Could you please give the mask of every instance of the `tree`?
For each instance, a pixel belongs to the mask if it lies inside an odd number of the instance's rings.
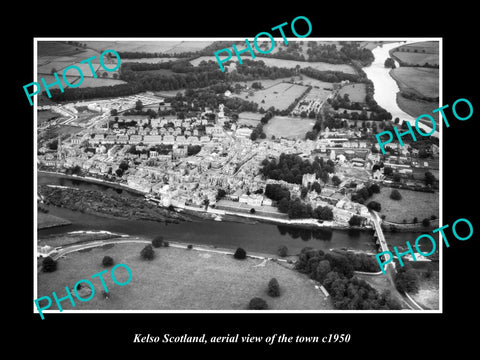
[[[226,196],[226,191],[222,189],[218,189],[217,192],[216,199],[217,201],[221,199]]]
[[[390,198],[394,200],[400,200],[402,199],[402,195],[400,193],[397,189],[393,189],[390,195]]]
[[[316,131],[308,131],[305,136],[305,139],[308,140],[316,140],[318,135]]]
[[[393,174],[393,169],[390,167],[384,167],[384,174],[385,176],[389,176]]]
[[[106,267],[109,267],[113,265],[114,263],[114,261],[112,257],[108,256],[104,256],[103,260],[102,261],[102,265]]]
[[[57,266],[57,262],[54,260],[49,256],[47,256],[42,262],[42,271],[45,272],[53,272],[56,270]]]
[[[143,104],[141,100],[137,100],[135,104],[135,110],[142,110],[143,106]]]
[[[242,260],[246,258],[246,251],[242,248],[238,247],[233,256],[234,256],[235,260],[236,259]]]
[[[256,210],[253,208],[251,208],[249,212],[251,213],[249,214],[255,214]]]
[[[367,204],[367,208],[375,211],[380,212],[381,210],[381,204],[379,202],[375,201],[371,201]]]
[[[147,245],[141,250],[140,254],[143,259],[147,260],[151,260],[154,258],[155,254],[151,244],[148,245]]]
[[[250,301],[248,307],[248,309],[253,310],[264,310],[268,309],[268,305],[266,301],[264,299],[257,297],[250,299]]]
[[[395,277],[395,285],[398,291],[403,292],[416,293],[419,288],[419,279],[414,269],[408,266],[405,266],[398,269],[397,273]]]
[[[392,58],[388,57],[385,61],[384,63],[384,67],[388,67],[393,69],[396,68],[395,62]]]
[[[118,110],[117,109],[113,109],[110,111],[110,115],[112,116],[116,116],[118,114]],[[118,118],[117,119],[118,121]]]
[[[413,222],[415,224],[419,223],[418,222],[418,218],[416,217],[414,217]]]
[[[428,170],[425,174],[425,181],[426,185],[433,185],[436,179],[434,175],[430,172]]]
[[[327,275],[331,270],[330,262],[327,260],[323,260],[321,261],[320,261],[316,269],[315,275],[315,279],[321,283],[323,283]]]
[[[321,192],[321,188],[320,184],[316,181],[311,185],[311,190],[317,192],[317,194],[320,194]]]
[[[152,241],[152,246],[156,248],[162,247],[163,246],[163,242],[164,240],[163,236],[159,235],[157,237],[156,235]]]
[[[332,180],[333,185],[335,186],[339,186],[341,183],[342,182],[338,176],[334,175],[331,180]]]
[[[286,257],[288,254],[288,248],[284,245],[283,245],[278,248],[277,252],[280,257]]]
[[[427,267],[425,274],[424,273],[425,278],[430,279],[432,277],[433,273],[434,269],[433,271],[433,266],[430,264],[428,264]]]
[[[380,186],[377,184],[375,183],[373,184],[368,187],[368,191],[373,194],[378,193],[380,193]]]
[[[305,199],[306,195],[308,194],[308,190],[307,188],[302,186],[301,191],[301,198],[304,199]]]
[[[350,218],[349,223],[349,225],[352,226],[360,226],[362,223],[362,217],[355,215],[354,215]]]
[[[268,295],[272,297],[276,297],[280,296],[280,287],[277,279],[272,277],[268,284],[268,292],[267,290]]]
[[[393,180],[396,182],[400,182],[401,180],[401,175],[399,173],[395,173],[393,176]]]
[[[422,225],[425,227],[431,226],[430,225],[430,219],[426,218],[425,217],[422,221]]]

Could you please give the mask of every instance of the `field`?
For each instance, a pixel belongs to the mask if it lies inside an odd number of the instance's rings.
[[[44,122],[49,120],[53,118],[57,118],[61,116],[61,115],[52,111],[48,110],[43,110],[45,111],[38,111],[37,114],[37,121],[38,125],[40,125]]]
[[[165,39],[161,41],[85,41],[88,47],[94,49],[99,52],[101,52],[107,49],[112,49],[118,52],[136,52],[159,53],[171,54],[201,50],[212,43],[214,41],[182,41]]]
[[[233,96],[257,103],[258,105],[266,110],[272,106],[279,110],[287,109],[290,104],[298,97],[302,95],[306,88],[305,86],[297,85],[286,83],[278,83],[266,89],[256,90],[252,96],[248,95],[248,92],[243,92],[239,95],[233,94]]]
[[[121,84],[125,84],[126,82],[122,80],[107,78],[96,78],[98,79],[92,78],[84,78],[83,82],[80,87],[95,87],[108,86],[112,86]]]
[[[132,62],[145,63],[162,63],[171,61],[175,61],[179,59],[180,58],[144,58],[134,59],[126,58],[121,60],[124,63]]]
[[[366,91],[366,84],[360,83],[356,84],[350,84],[343,87],[339,90],[339,95],[343,97],[345,95],[343,94],[348,94],[349,98],[351,102],[356,102],[363,103],[365,102],[365,98],[367,94]]]
[[[423,114],[427,114],[432,116],[435,120],[438,125],[439,117],[439,112],[433,113],[431,112],[439,107],[439,103],[437,102],[426,101],[414,100],[408,99],[402,96],[398,92],[397,97],[397,102],[400,108],[408,114],[415,118]],[[428,125],[432,122],[426,120]]]
[[[257,113],[247,112],[243,112],[238,114],[239,115],[238,124],[241,125],[253,126],[257,126],[263,116],[263,114]]]
[[[76,55],[82,53],[82,50],[77,50],[76,47],[71,45],[60,42],[54,41],[37,41],[37,51],[39,57],[48,56],[69,56]]]
[[[392,55],[397,58],[402,62],[406,64],[413,65],[423,65],[427,63],[431,65],[439,65],[439,43],[436,41],[429,41],[427,42],[420,42],[401,46],[393,50],[397,51],[392,51]]]
[[[355,69],[349,65],[343,64],[333,64],[322,62],[305,62],[299,61],[270,58],[256,57],[255,60],[262,61],[268,66],[274,66],[288,68],[295,68],[298,64],[302,68],[311,67],[318,70],[325,71],[338,71],[351,74],[356,74]],[[196,59],[190,61],[192,65],[197,66],[200,62],[204,60],[206,61],[210,60],[217,63],[215,56],[203,56]],[[235,55],[230,59],[239,62]],[[246,53],[244,58],[252,59],[248,52],[248,57]],[[220,54],[221,59],[223,59],[224,55]]]
[[[423,66],[426,63],[433,65],[439,65],[439,57],[438,53],[436,54],[413,53],[411,52],[399,52],[397,51],[392,54],[402,62],[406,64],[415,65],[419,65]]]
[[[375,194],[367,201],[378,201],[381,205],[381,215],[387,215],[385,220],[398,223],[402,223],[405,218],[407,223],[412,223],[414,217],[417,217],[420,223],[425,218],[429,218],[432,214],[439,218],[439,193],[431,193],[411,191],[412,190],[398,189],[403,198],[398,201],[390,199],[390,196],[392,189],[384,186],[379,194]]]
[[[89,64],[85,63],[84,64],[76,63],[73,61],[53,61],[49,63],[38,67],[38,74],[51,74],[52,70],[56,70],[59,77],[62,77],[63,71],[66,67],[70,65],[74,65],[81,69],[82,73],[83,73],[84,77],[93,77],[92,73],[90,69]],[[67,70],[69,71],[65,74],[68,76],[72,76],[79,77],[78,69],[77,71],[75,68]],[[102,73],[104,72],[103,68],[100,68],[100,63],[91,62],[95,72],[100,69]],[[113,68],[112,64],[107,66],[109,66]]]
[[[299,139],[304,139],[306,132],[310,131],[315,123],[315,119],[305,119],[294,117],[278,116],[275,116],[262,128],[269,139],[273,134],[276,138]]]
[[[430,68],[406,67],[401,67],[392,70],[390,74],[397,82],[401,91],[413,93],[424,97],[435,98],[439,96],[439,70]]]
[[[141,260],[139,253],[145,244],[117,244],[111,248],[98,248],[85,252],[70,253],[63,259],[59,260],[57,270],[52,273],[38,272],[38,297],[51,294],[53,290],[63,295],[65,286],[72,288],[75,283],[81,279],[87,279],[104,269],[101,262],[104,255],[112,256],[116,264],[122,263],[128,265],[132,272],[132,281],[123,287],[114,284],[109,274],[104,275],[106,285],[109,290],[110,298],[105,300],[100,294],[101,285],[98,279],[91,280],[97,290],[95,296],[88,302],[76,301],[76,310],[245,310],[251,298],[258,296],[264,298],[272,310],[283,309],[332,310],[330,303],[324,300],[322,293],[315,288],[308,277],[278,264],[257,259],[235,260],[232,256],[193,250],[180,249],[171,247],[155,249],[155,258],[150,261]],[[268,281],[273,277],[278,279],[281,289],[281,296],[277,298],[270,298],[266,292]],[[119,282],[126,282],[128,275],[124,269],[119,269],[114,273]],[[66,310],[73,310],[69,301],[62,303]],[[57,309],[55,301],[51,309]]]

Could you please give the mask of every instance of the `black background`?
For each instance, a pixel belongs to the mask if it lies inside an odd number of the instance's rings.
[[[462,352],[475,345],[475,316],[477,309],[475,260],[478,248],[479,221],[475,206],[478,200],[477,171],[478,165],[476,125],[480,103],[473,89],[479,79],[477,59],[474,8],[457,2],[445,9],[437,5],[421,8],[418,4],[398,3],[383,3],[377,7],[372,3],[359,3],[354,6],[338,1],[328,6],[321,2],[307,5],[297,2],[278,3],[263,12],[257,5],[249,6],[245,3],[198,3],[193,7],[185,2],[175,10],[163,3],[143,4],[138,2],[73,6],[67,11],[64,5],[45,4],[43,12],[36,8],[18,14],[22,30],[11,36],[10,40],[15,56],[11,67],[13,76],[5,98],[8,104],[14,93],[15,109],[8,122],[19,135],[14,148],[16,171],[8,177],[21,191],[15,194],[21,222],[15,229],[21,229],[21,235],[16,237],[18,261],[13,286],[18,287],[11,301],[13,319],[8,337],[16,341],[21,335],[23,345],[40,352],[47,351],[54,356],[65,356],[71,351],[88,356],[122,354],[128,349],[164,356],[166,350],[207,350],[212,353],[221,351],[226,355],[238,353],[229,351],[242,347],[249,351],[295,348],[295,351],[312,351],[318,356],[352,350],[359,356],[375,356],[433,354],[437,349],[462,347]],[[33,111],[25,97],[22,86],[33,81],[33,37],[250,37],[301,15],[308,17],[313,25],[312,37],[443,37],[443,104],[451,104],[459,98],[468,98],[474,107],[473,117],[466,121],[457,121],[448,110],[450,128],[443,127],[443,224],[450,224],[462,217],[471,220],[475,230],[471,239],[462,242],[452,238],[449,249],[443,248],[443,314],[151,314],[48,314],[45,321],[33,312],[33,236],[33,169],[35,162],[33,151]],[[132,344],[135,332],[160,336],[165,333],[216,336],[231,334],[266,336],[273,334],[323,336],[332,333],[350,333],[352,339],[349,344],[277,344],[273,346],[248,344],[208,345],[176,344]]]

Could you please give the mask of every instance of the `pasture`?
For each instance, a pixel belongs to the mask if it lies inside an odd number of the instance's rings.
[[[290,104],[298,97],[302,95],[306,88],[305,86],[291,84],[289,83],[278,83],[266,89],[258,90],[253,92],[249,91],[248,92],[242,91],[239,95],[235,94],[233,96],[257,103],[258,105],[266,110],[272,106],[279,110],[287,109]]]
[[[88,47],[100,52],[101,52],[107,49],[112,49],[118,52],[137,52],[156,53],[173,54],[178,53],[199,51],[210,45],[214,41],[184,41],[163,39],[165,40],[145,41],[85,41]]]
[[[412,223],[414,217],[417,217],[420,223],[425,218],[430,218],[431,214],[439,218],[439,193],[430,193],[401,189],[398,190],[402,196],[402,200],[394,200],[390,199],[392,188],[382,186],[380,194],[375,194],[367,201],[378,201],[381,205],[380,215],[386,215],[386,220],[391,222],[402,223],[404,219],[408,223]]]
[[[297,139],[304,139],[307,132],[311,131],[315,123],[315,119],[303,119],[299,117],[278,116],[274,116],[266,125],[264,125],[263,129],[268,138],[275,136],[276,138]]]
[[[92,249],[87,252],[73,252],[58,260],[58,269],[51,273],[38,272],[38,290],[37,297],[51,295],[53,291],[65,293],[65,286],[72,288],[77,281],[88,278],[105,269],[101,264],[104,255],[112,256],[116,264],[124,263],[132,270],[132,281],[123,287],[113,283],[109,272],[104,276],[105,284],[109,291],[110,297],[106,300],[101,294],[103,287],[98,279],[92,280],[96,291],[92,299],[86,302],[75,301],[75,307],[68,301],[61,302],[65,310],[234,310],[246,310],[249,302],[254,297],[263,297],[272,309],[334,310],[330,304],[307,276],[271,261],[265,262],[261,259],[234,260],[233,256],[197,250],[197,246],[192,250],[173,247],[155,248],[155,258],[149,261],[140,259],[140,251],[146,244],[126,243]],[[267,296],[267,284],[273,276],[279,281],[281,292],[279,297],[274,298]],[[128,275],[125,269],[117,269],[115,276],[119,282],[126,282]],[[58,310],[57,305],[54,300],[51,310]]]
[[[428,101],[414,100],[408,99],[400,95],[400,92],[397,96],[397,102],[400,108],[408,114],[415,118],[423,114],[427,114],[432,116],[435,120],[438,125],[439,117],[439,112],[433,113],[431,112],[439,107],[439,103],[435,101]],[[429,124],[432,122],[426,120],[425,124]],[[423,122],[425,120],[419,120]]]
[[[439,70],[431,68],[409,67],[402,67],[391,70],[390,74],[397,82],[401,91],[406,92],[414,93],[423,97],[434,98],[439,97]]]
[[[367,94],[366,91],[366,84],[361,83],[357,83],[355,84],[350,84],[342,87],[339,91],[339,95],[343,97],[345,95],[343,94],[348,94],[349,98],[351,102],[355,102],[364,103]]]
[[[433,65],[439,65],[439,41],[428,41],[426,42],[419,42],[400,46],[392,50],[391,54],[403,63],[410,65],[420,65],[422,66],[426,63]]]

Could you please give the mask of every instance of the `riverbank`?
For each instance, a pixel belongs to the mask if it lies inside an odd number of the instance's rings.
[[[191,221],[195,220],[194,218],[164,209],[147,202],[143,197],[128,197],[123,195],[117,194],[115,190],[109,191],[104,191],[80,189],[65,187],[53,187],[46,185],[41,185],[38,187],[39,193],[43,196],[45,204],[50,204],[59,207],[64,207],[68,209],[85,213],[103,216],[110,218],[120,218],[142,220],[148,220],[172,223],[177,223],[181,221]]]
[[[62,226],[70,225],[72,223],[69,221],[56,216],[39,211],[37,211],[37,228],[38,230],[45,229]]]
[[[54,172],[39,171],[39,173],[43,173],[59,178],[63,178],[103,185],[115,188],[120,188],[138,195],[142,195],[142,200],[150,210],[157,209],[162,215],[157,217],[151,214],[141,214],[137,217],[135,211],[130,208],[135,205],[138,208],[142,208],[136,198],[134,202],[116,202],[109,207],[105,204],[102,206],[98,198],[93,197],[93,194],[88,194],[87,198],[94,204],[91,207],[89,203],[85,204],[78,191],[86,191],[66,188],[54,188],[62,192],[71,193],[71,196],[64,197],[56,196],[55,200],[52,204],[58,206],[65,207],[77,211],[81,211],[93,214],[109,217],[134,218],[158,221],[172,221],[167,219],[170,215],[174,220],[186,220],[194,221],[199,219],[218,219],[224,221],[230,221],[246,223],[252,223],[259,222],[280,225],[286,225],[294,227],[312,229],[324,229],[349,230],[350,226],[333,221],[320,221],[316,219],[282,219],[226,210],[220,210],[210,207],[199,207],[187,206],[180,208],[176,207],[174,212],[169,208],[163,207],[145,200],[143,197],[145,193],[132,189],[125,185],[121,185],[102,180],[85,177],[72,176]],[[44,188],[48,185],[39,185],[44,189],[40,192],[48,199],[49,194],[56,193],[51,188]],[[103,199],[106,196],[104,192],[97,192]],[[371,226],[366,226],[360,230],[371,230]],[[186,214],[187,218],[183,218]]]

